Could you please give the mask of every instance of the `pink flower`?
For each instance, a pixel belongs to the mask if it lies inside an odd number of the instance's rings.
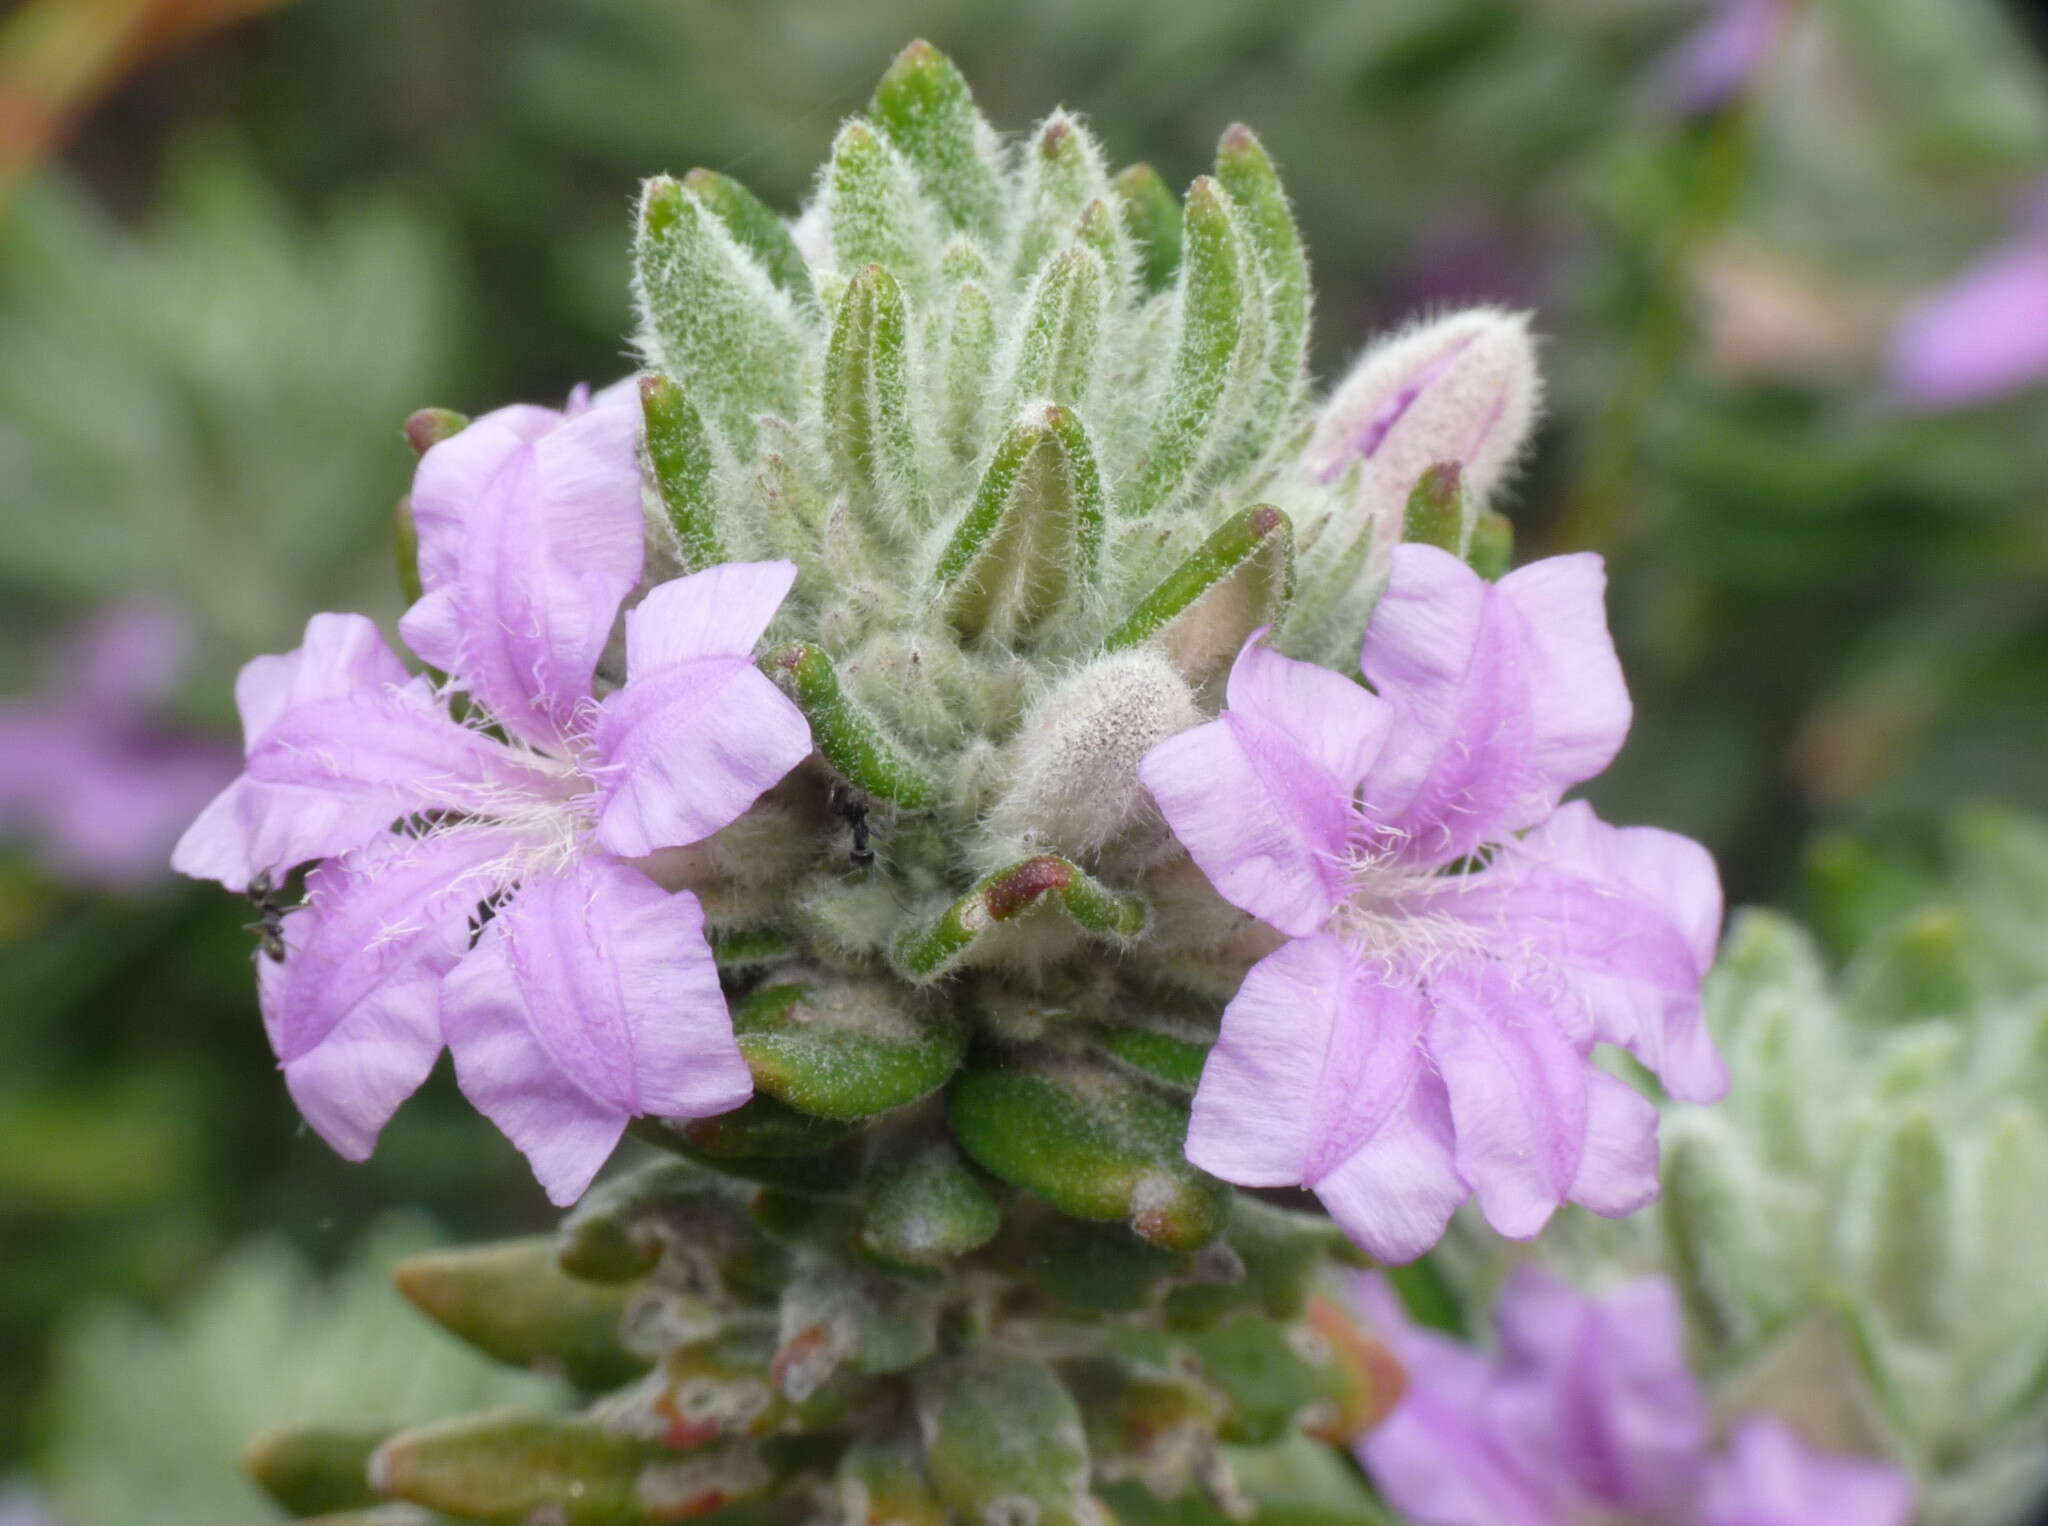
[[[2048,185],[2036,190],[2021,233],[1944,287],[1921,299],[1904,314],[1893,331],[1890,366],[1893,388],[1908,405],[1929,410],[1972,406],[2048,378]]]
[[[1469,1195],[1501,1234],[1530,1237],[1565,1199],[1617,1216],[1656,1195],[1656,1109],[1588,1058],[1596,1041],[1625,1046],[1685,1100],[1717,1099],[1726,1073],[1700,1018],[1699,983],[1715,948],[1721,906],[1715,866],[1697,843],[1658,830],[1612,828],[1561,794],[1605,768],[1624,738],[1631,710],[1604,619],[1602,564],[1591,554],[1540,561],[1490,585],[1450,553],[1414,544],[1399,547],[1362,651],[1362,669],[1377,691],[1249,642],[1231,672],[1224,714],[1151,750],[1139,770],[1177,836],[1222,896],[1290,939],[1252,969],[1228,1007],[1195,1098],[1186,1155],[1205,1170],[1246,1186],[1307,1185],[1361,1246],[1386,1261],[1407,1260],[1427,1249]]]
[[[1489,1354],[1409,1323],[1393,1290],[1378,1276],[1360,1279],[1358,1294],[1379,1335],[1391,1345],[1408,1374],[1404,1395],[1385,1421],[1357,1443],[1359,1457],[1388,1501],[1418,1526],[1575,1526],[1591,1520],[1624,1526],[1906,1526],[1914,1495],[1907,1476],[1883,1462],[1815,1455],[1777,1422],[1756,1416],[1739,1423],[1727,1454],[1712,1456],[1706,1401],[1686,1364],[1684,1325],[1675,1292],[1663,1279],[1635,1280],[1594,1301],[1540,1271],[1525,1268],[1511,1277],[1496,1302],[1496,1348]]]
[[[735,819],[811,750],[807,723],[752,663],[752,651],[793,582],[789,562],[722,566],[655,587],[625,618],[624,683],[600,700],[593,683],[620,607],[641,576],[644,540],[635,407],[629,388],[577,413],[515,406],[481,418],[422,458],[413,495],[424,594],[400,624],[410,646],[471,698],[470,723],[453,719],[428,677],[410,677],[369,620],[355,615],[315,615],[297,652],[250,662],[236,686],[248,744],[246,769],[185,834],[174,866],[236,889],[314,859],[304,907],[285,916],[283,961],[259,961],[262,1011],[292,1094],[311,1124],[345,1157],[367,1157],[383,1124],[430,1070],[445,1038],[465,1094],[523,1150],[556,1203],[578,1197],[633,1116],[699,1117],[732,1109],[751,1094],[693,895],[659,887],[634,861],[709,836]]]
[[[1747,88],[1768,62],[1789,17],[1788,0],[1713,0],[1711,13],[1663,59],[1653,78],[1659,105],[1677,114],[1690,115],[1716,110]]]
[[[181,615],[157,606],[136,603],[111,606],[64,643],[39,696],[0,706],[0,829],[29,837],[52,873],[94,887],[132,888],[163,875],[164,857],[189,817],[235,771],[232,749],[212,739],[193,737],[164,725],[159,708],[187,669],[191,653],[190,630]]]

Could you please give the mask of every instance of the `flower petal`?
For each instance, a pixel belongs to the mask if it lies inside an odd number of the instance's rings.
[[[631,1116],[625,1108],[593,1098],[568,1078],[534,1034],[525,999],[515,978],[502,927],[495,922],[483,930],[476,945],[451,974],[444,987],[443,1025],[463,1094],[526,1156],[537,1180],[556,1206],[568,1206],[579,1198],[616,1147]]]
[[[1376,608],[1361,654],[1362,670],[1394,712],[1388,742],[1364,783],[1364,807],[1403,860],[1426,868],[1448,863],[1547,817],[1567,789],[1604,769],[1626,734],[1630,709],[1604,616],[1600,559],[1587,555],[1548,559],[1490,586],[1458,558],[1430,545],[1410,544],[1396,549],[1388,588]]]
[[[1587,1135],[1587,1064],[1560,1025],[1543,984],[1500,962],[1491,960],[1458,966],[1431,976],[1428,1044],[1446,1083],[1455,1130],[1457,1170],[1472,1184],[1489,1225],[1510,1239],[1534,1236],[1569,1193],[1579,1169]]]
[[[1192,1105],[1185,1154],[1193,1164],[1228,1181],[1248,1186],[1300,1185],[1313,1147],[1314,1106],[1321,1084],[1324,1055],[1334,1032],[1347,978],[1348,957],[1333,937],[1313,937],[1290,941],[1254,965],[1224,1012],[1220,1037],[1209,1053]]]
[[[628,681],[702,658],[749,658],[792,586],[798,570],[792,561],[723,564],[657,585],[625,618]]]
[[[562,415],[553,409],[531,405],[514,405],[480,416],[424,453],[416,470],[409,502],[418,540],[418,569],[423,589],[429,593],[455,582],[461,564],[469,514],[510,460],[562,423]]]
[[[578,712],[591,698],[591,683],[621,603],[639,579],[644,555],[637,407],[593,407],[538,435],[527,412],[460,459],[460,468],[438,475],[431,509],[434,583],[401,622],[401,632],[420,658],[455,675],[508,730],[537,745],[558,749],[579,730]],[[480,421],[430,450],[421,467],[481,428]]]
[[[1451,1110],[1443,1083],[1432,1071],[1420,1069],[1403,1107],[1352,1155],[1318,1180],[1314,1190],[1339,1225],[1359,1245],[1384,1264],[1400,1264],[1414,1259],[1438,1243],[1453,1213],[1471,1196],[1471,1188],[1457,1168]]]
[[[1446,891],[1430,898],[1434,908],[1484,929],[1495,946],[1517,948],[1561,971],[1587,1015],[1592,1038],[1623,1046],[1657,1074],[1671,1095],[1685,1101],[1714,1102],[1726,1092],[1727,1072],[1702,1016],[1700,986],[1717,946],[1723,905],[1712,855],[1690,839],[1652,828],[1617,829],[1599,820],[1585,803],[1574,801],[1506,850],[1482,873],[1445,880]]]
[[[283,918],[284,961],[259,958],[259,987],[265,1024],[294,1098],[311,1125],[345,1158],[366,1159],[387,1119],[427,1075],[440,1049],[439,992],[441,980],[468,948],[470,912],[498,887],[490,867],[513,845],[505,833],[460,829],[424,839],[388,837],[315,869],[308,879],[306,905]]]
[[[552,1199],[565,1203],[580,1193],[630,1116],[697,1117],[728,1111],[752,1095],[751,1075],[739,1052],[694,895],[666,892],[635,870],[603,858],[586,858],[560,874],[528,882],[491,925],[494,932],[448,984],[445,1022],[463,1092],[527,1154]]]
[[[602,794],[597,836],[607,849],[624,857],[643,857],[657,850],[697,842],[730,824],[812,752],[811,733],[801,711],[744,657],[716,657],[684,662],[638,676],[603,702],[595,732]]]
[[[386,793],[339,793],[323,788],[260,782],[244,776],[231,783],[200,815],[173,850],[172,866],[180,872],[242,890],[259,872],[284,870],[308,860],[333,856],[373,840],[408,810]],[[288,655],[259,657],[244,666],[235,685],[248,751],[255,754],[284,720],[296,711],[331,701],[384,694],[409,684],[408,675],[371,620],[355,614],[316,614],[308,623],[303,644]]]
[[[1384,739],[1389,716],[1375,698],[1337,676],[1262,648],[1256,635],[1236,660],[1229,683],[1229,707],[1218,720],[1171,737],[1146,753],[1137,770],[1177,837],[1223,898],[1293,936],[1306,936],[1320,928],[1343,895],[1357,779]]]
[[[2048,240],[2036,233],[1997,252],[1947,286],[1925,298],[1905,315],[1894,332],[1890,365],[1893,387],[1907,402],[1928,409],[1968,406],[2048,378]]]
[[[1627,1083],[1603,1070],[1588,1070],[1588,1117],[1584,1151],[1569,1193],[1570,1200],[1604,1217],[1624,1217],[1646,1206],[1660,1195],[1659,1114],[1657,1108]]]
[[[1699,1526],[1907,1526],[1915,1511],[1915,1489],[1905,1470],[1879,1460],[1830,1455],[1811,1452],[1787,1426],[1767,1416],[1749,1416],[1736,1424],[1726,1454],[1710,1469],[1699,1514]]]

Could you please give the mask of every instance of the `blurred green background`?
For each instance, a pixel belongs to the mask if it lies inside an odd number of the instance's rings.
[[[0,19],[0,696],[0,765],[47,733],[83,761],[37,784],[0,786],[0,1476],[38,1456],[62,1475],[116,1336],[96,1306],[178,1307],[251,1231],[279,1231],[318,1266],[343,1261],[382,1207],[422,1206],[452,1235],[543,1225],[553,1217],[505,1144],[447,1086],[401,1114],[372,1165],[345,1167],[297,1124],[252,1009],[246,906],[158,874],[171,756],[201,768],[232,730],[231,675],[252,654],[289,647],[316,608],[397,614],[387,518],[412,464],[397,427],[413,407],[548,399],[626,370],[628,205],[642,175],[712,166],[793,212],[836,127],[908,38],[925,35],[960,62],[998,125],[1020,132],[1057,102],[1089,114],[1113,152],[1185,183],[1232,119],[1257,126],[1294,194],[1318,275],[1317,369],[1330,375],[1374,332],[1434,306],[1492,300],[1536,309],[1551,387],[1544,433],[1509,502],[1524,556],[1591,546],[1615,562],[1614,620],[1639,706],[1632,746],[1593,793],[1605,813],[1694,832],[1719,853],[1733,898],[1822,912],[1835,932],[1889,913],[1881,867],[1930,856],[1948,808],[1974,798],[2048,807],[2048,387],[2019,387],[1967,409],[1916,410],[1894,394],[1885,356],[1898,315],[2019,233],[2021,202],[2048,171],[2048,15],[1996,0],[1783,0],[1764,51],[1711,106],[1679,98],[1673,56],[1729,0],[1063,0],[843,5],[824,0],[24,0]],[[137,601],[186,627],[190,661],[129,693],[83,693],[77,633]],[[57,797],[137,850],[119,873],[66,856]],[[252,1510],[228,1478],[197,1517]]]

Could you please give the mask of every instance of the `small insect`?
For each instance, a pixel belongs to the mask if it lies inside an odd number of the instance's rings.
[[[268,870],[261,872],[250,881],[247,894],[257,917],[243,929],[256,935],[260,951],[274,962],[283,962],[286,956],[286,948],[282,938],[282,923],[285,909],[276,901],[277,889]]]
[[[861,795],[842,785],[833,790],[832,809],[849,827],[852,842],[850,860],[855,868],[864,870],[873,866],[877,858],[872,846],[868,803]]]

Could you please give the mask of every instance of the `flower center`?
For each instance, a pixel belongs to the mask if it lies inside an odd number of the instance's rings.
[[[1343,862],[1347,891],[1332,917],[1331,930],[1362,959],[1422,973],[1440,965],[1484,956],[1487,944],[1479,928],[1440,909],[1456,892],[1453,878],[1404,865],[1385,851],[1357,850]]]

